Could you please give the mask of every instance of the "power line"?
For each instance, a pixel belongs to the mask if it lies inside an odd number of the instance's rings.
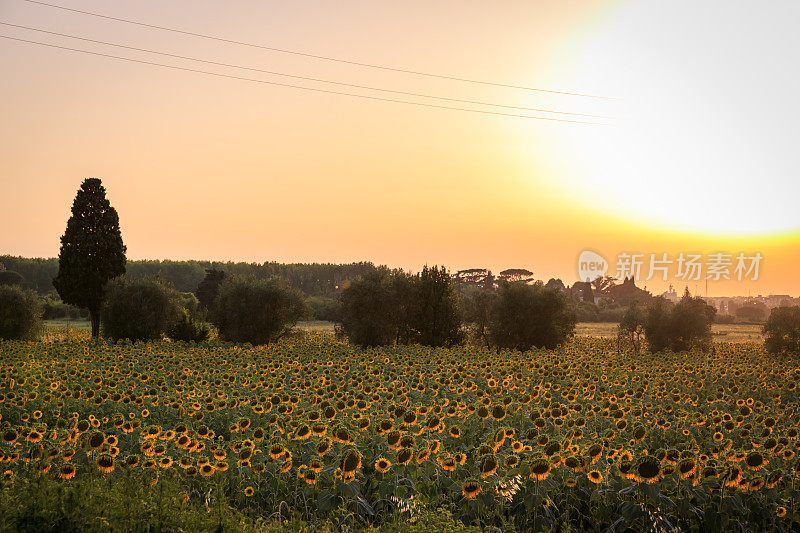
[[[212,40],[282,53],[347,64],[363,67],[390,71],[421,76],[485,85],[518,89],[547,93],[603,99],[614,99],[614,97],[603,96],[583,93],[550,90],[503,83],[499,83],[425,72],[342,59],[293,50],[267,46],[214,36],[146,23],[58,5],[36,0],[23,0],[23,1],[44,6],[134,25]]]
[[[349,87],[410,96],[462,103],[482,105],[511,109],[567,115],[609,119],[609,116],[551,110],[549,109],[507,105],[475,100],[463,99],[431,95],[348,83],[295,75],[221,62],[207,60],[175,54],[92,39],[26,26],[9,23],[0,21],[0,25],[8,26],[88,42],[175,58],[208,64],[286,77]]]
[[[91,51],[67,47],[3,35],[0,38],[48,47],[136,63],[143,64],[171,69],[251,82],[318,92],[387,102],[398,103],[425,107],[493,115],[570,123],[596,125],[609,125],[605,123],[572,120],[549,117],[542,117],[498,112],[486,110],[463,108],[388,98],[350,93],[295,85],[219,73],[160,63]]]

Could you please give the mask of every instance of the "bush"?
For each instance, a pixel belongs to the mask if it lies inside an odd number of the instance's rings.
[[[368,273],[351,283],[340,295],[341,330],[351,343],[364,347],[370,347],[390,344],[397,340],[399,315],[402,311],[396,288],[393,283],[392,275],[387,268],[380,268]]]
[[[552,349],[566,341],[574,332],[577,319],[576,315],[561,292],[551,288],[547,288],[540,284],[530,285],[522,283],[503,283],[499,288],[489,328],[491,338],[496,347],[516,349],[523,351],[535,346]]]
[[[464,314],[464,321],[471,326],[471,333],[473,341],[484,346],[489,346],[488,332],[488,326],[491,318],[491,314],[496,294],[494,290],[475,285],[465,285],[461,287],[459,295],[460,305]]]
[[[409,304],[411,320],[409,326],[413,333],[414,340],[422,345],[435,347],[455,345],[461,341],[463,336],[461,330],[462,312],[460,308],[452,279],[445,268],[429,267],[425,266],[420,273],[412,278],[411,300]]]
[[[40,301],[43,311],[42,319],[46,320],[61,319],[77,319],[83,317],[88,317],[88,310],[83,309],[67,304],[56,298],[41,298]]]
[[[772,310],[763,328],[762,332],[765,336],[765,347],[769,353],[778,354],[784,353],[797,355],[800,354],[800,307],[794,306],[792,307],[777,307]]]
[[[133,280],[120,276],[109,282],[105,288],[106,294],[101,312],[101,319],[104,335],[116,340],[122,339],[137,340],[154,340],[161,339],[165,333],[179,317],[180,310],[178,292],[157,280],[149,278]]]
[[[254,345],[265,344],[276,341],[288,333],[298,320],[308,316],[309,310],[300,291],[289,288],[286,282],[278,278],[266,280],[249,277],[229,276],[223,281],[219,288],[219,293],[213,305],[212,322],[217,326],[221,339],[236,342],[248,342]]]
[[[42,313],[38,298],[35,292],[14,286],[6,286],[0,285],[0,340],[36,340],[41,332],[42,324],[41,315]]]
[[[205,277],[200,282],[195,292],[200,305],[207,312],[212,310],[215,300],[219,293],[219,288],[226,276],[224,271],[213,269],[206,269]]]
[[[25,281],[22,275],[14,271],[0,271],[0,285],[8,285],[6,286],[21,285]]]
[[[678,304],[672,304],[665,299],[660,297],[653,300],[647,311],[644,325],[645,335],[650,351],[654,353],[669,349],[675,352],[688,351],[696,348],[706,352],[711,346],[711,325],[715,319],[716,310],[701,298],[692,298],[687,292]]]
[[[201,315],[193,315],[185,309],[180,309],[177,317],[167,330],[167,335],[170,339],[188,342],[203,342],[209,339],[212,331]]]
[[[416,342],[429,346],[450,346],[461,341],[461,314],[455,289],[450,276],[444,268],[426,266],[419,275],[412,276],[400,270],[391,271],[384,267],[375,270],[354,281],[340,295],[341,332],[353,343],[363,347]]]
[[[336,299],[323,297],[308,297],[305,302],[311,310],[311,315],[314,320],[336,322],[340,321],[339,303]]]

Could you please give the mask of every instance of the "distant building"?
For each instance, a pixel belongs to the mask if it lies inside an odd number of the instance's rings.
[[[677,302],[679,299],[678,293],[674,289],[673,285],[670,285],[668,291],[666,291],[660,295],[662,297],[668,300],[673,302]]]

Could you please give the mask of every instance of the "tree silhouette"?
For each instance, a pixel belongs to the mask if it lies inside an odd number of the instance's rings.
[[[126,249],[121,237],[118,214],[106,198],[106,192],[99,178],[90,178],[83,181],[75,197],[65,233],[61,238],[58,275],[53,280],[53,284],[64,302],[89,310],[93,337],[99,336],[99,313],[103,298],[105,285],[110,279],[124,274],[126,263],[125,253]]]

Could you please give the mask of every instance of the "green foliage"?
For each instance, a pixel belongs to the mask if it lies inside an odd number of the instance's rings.
[[[191,293],[178,293],[176,301],[179,307],[176,317],[167,330],[167,336],[174,340],[189,342],[203,342],[209,339],[211,335],[211,329],[206,321],[206,311],[200,307],[198,299]]]
[[[641,307],[634,301],[625,311],[618,327],[618,339],[630,342],[636,352],[639,352],[641,345],[641,337],[644,332],[646,317],[645,313]]]
[[[497,299],[493,307],[489,331],[493,344],[501,348],[527,350],[534,346],[539,347],[554,348],[563,343],[574,334],[576,316],[562,293],[558,290],[547,288],[540,284],[517,283],[502,283],[498,290]]]
[[[212,269],[226,272],[231,275],[253,276],[263,279],[278,277],[286,279],[290,286],[301,290],[308,296],[316,296],[334,298],[353,280],[373,269],[373,264],[366,262],[343,264],[296,263],[290,264],[271,262],[261,264],[255,263],[208,261],[143,260],[126,261],[126,274],[133,279],[149,277],[158,277],[183,292],[194,292],[204,278],[206,271]],[[58,272],[58,260],[54,258],[27,258],[5,255],[0,255],[0,266],[7,270],[13,270],[21,274],[41,296],[55,291],[52,281]]]
[[[42,312],[38,298],[34,291],[24,290],[16,286],[8,286],[0,285],[0,339],[11,340],[36,340],[42,328],[41,316]]]
[[[61,239],[58,274],[53,280],[53,284],[64,302],[89,310],[92,322],[92,336],[99,336],[99,312],[104,296],[104,287],[109,280],[124,274],[126,261],[125,254],[126,249],[121,237],[118,214],[106,198],[106,191],[99,179],[91,178],[84,180],[73,202],[72,213],[67,223],[67,228]]]
[[[411,320],[410,327],[414,334],[415,341],[423,345],[435,347],[446,346],[451,346],[460,342],[462,338],[461,328],[461,311],[452,279],[444,267],[430,267],[426,265],[420,273],[412,278],[412,292],[410,305],[411,311]]]
[[[41,298],[40,301],[43,311],[42,317],[44,320],[63,319],[76,319],[88,317],[88,310],[79,308],[65,303],[57,298]]]
[[[765,336],[765,347],[768,352],[775,354],[787,354],[800,355],[800,307],[794,306],[790,307],[777,307],[772,310],[763,328],[762,332]]]
[[[172,289],[156,279],[131,280],[121,276],[108,283],[101,315],[104,334],[114,340],[127,339],[132,341],[161,339],[180,314],[179,295]]]
[[[265,344],[276,341],[288,333],[298,320],[308,316],[309,311],[299,290],[289,288],[286,282],[278,278],[262,280],[251,277],[229,276],[222,283],[211,314],[212,322],[217,326],[221,339],[236,342],[248,342],[254,345]]]
[[[688,351],[693,349],[708,350],[711,346],[711,325],[714,320],[716,310],[701,298],[692,298],[687,292],[678,304],[673,304],[661,297],[653,299],[647,310],[644,325],[645,334],[650,351],[655,353],[669,349],[675,352]]]
[[[395,341],[398,335],[398,315],[402,310],[399,305],[398,288],[393,282],[391,271],[385,268],[378,268],[368,273],[361,278],[352,282],[340,295],[340,313],[343,333],[347,336],[351,343],[361,346],[371,346],[388,345]]]
[[[0,286],[5,285],[11,286],[12,285],[21,285],[25,280],[23,276],[18,273],[14,271],[9,271],[5,270],[0,272]]]
[[[430,268],[426,266],[419,275],[412,276],[400,270],[391,271],[384,267],[376,269],[350,284],[340,297],[341,330],[352,343],[362,346],[376,346],[397,343],[418,343],[430,346],[450,346],[461,341],[461,313],[453,282],[446,269],[437,267]]]
[[[489,346],[488,328],[496,295],[496,291],[477,285],[463,285],[459,293],[460,305],[463,310],[465,323],[471,325],[473,341],[484,346]]]
[[[213,269],[206,269],[204,277],[197,287],[195,292],[200,305],[204,310],[209,311],[213,308],[214,302],[219,293],[219,288],[224,280],[226,275],[224,271]]]
[[[317,320],[335,322],[339,322],[340,318],[339,301],[333,298],[313,296],[306,298],[306,303],[311,310],[313,319]]]
[[[756,303],[744,305],[735,310],[735,314],[736,318],[745,322],[763,322],[768,316],[770,311],[765,304],[758,302]]]

